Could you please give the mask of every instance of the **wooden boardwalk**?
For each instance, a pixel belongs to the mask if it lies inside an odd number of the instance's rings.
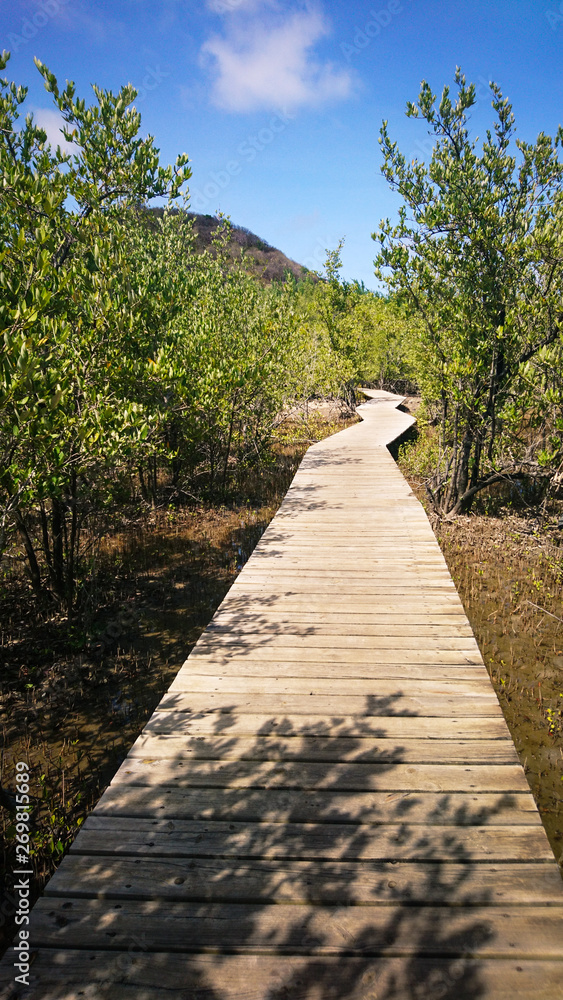
[[[34,909],[32,925],[35,958],[28,988],[10,988],[12,952],[1,966],[5,996],[57,1000],[420,1000],[559,1000],[563,995],[563,883],[469,624],[426,516],[385,447],[412,421],[390,396],[360,407],[364,421],[310,448],[275,518]]]

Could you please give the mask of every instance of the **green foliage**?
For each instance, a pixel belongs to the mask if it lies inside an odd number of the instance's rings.
[[[265,289],[240,266],[234,268],[228,256],[228,223],[215,240],[214,253],[186,254],[178,243],[170,250],[170,238],[182,240],[188,223],[180,217],[164,219],[156,236],[161,251],[168,246],[165,274],[174,274],[174,312],[164,324],[159,318],[158,346],[150,360],[150,376],[159,387],[157,443],[172,465],[174,483],[195,475],[205,476],[208,488],[224,487],[236,452],[238,466],[253,460],[262,451],[293,388],[290,374],[296,330],[293,311],[291,286]],[[144,260],[149,270],[154,266],[155,255],[141,232],[135,260]]]
[[[128,86],[117,95],[94,88],[98,105],[91,108],[75,96],[72,82],[60,93],[54,76],[39,62],[38,67],[66,123],[65,136],[74,143],[70,154],[50,150],[46,135],[28,115],[22,125],[18,120],[28,91],[4,79],[0,81],[1,250],[0,361],[0,488],[2,517],[1,550],[10,520],[16,524],[25,547],[32,585],[38,594],[46,587],[69,610],[74,600],[75,564],[81,522],[103,480],[112,476],[116,460],[131,451],[148,431],[144,413],[130,391],[139,371],[123,364],[137,309],[134,292],[127,280],[126,248],[119,219],[141,199],[156,195],[176,197],[190,174],[185,155],[178,158],[175,168],[160,168],[152,137],[139,139],[140,116],[128,107],[136,93]],[[37,547],[42,548],[48,581],[44,580],[37,556]],[[4,70],[9,56],[4,52],[0,64]]]
[[[537,367],[543,365],[544,377],[561,344],[563,259],[562,214],[563,165],[557,157],[563,136],[561,127],[553,140],[541,132],[534,145],[517,140],[511,153],[515,129],[512,108],[495,83],[490,85],[495,118],[494,133],[488,130],[480,154],[468,131],[468,112],[475,102],[475,90],[457,69],[455,78],[458,92],[454,102],[446,86],[439,102],[424,81],[417,104],[407,104],[407,116],[425,120],[435,141],[430,163],[407,162],[383,124],[380,140],[384,157],[383,174],[404,200],[397,226],[384,219],[374,237],[380,244],[375,273],[387,281],[391,290],[418,313],[422,321],[417,373],[425,398],[439,410],[441,422],[441,468],[436,470],[432,489],[436,509],[444,514],[468,508],[477,490],[527,460],[523,440],[515,431],[543,390]],[[562,400],[561,376],[554,378],[553,392]],[[551,456],[561,455],[560,435]]]
[[[345,282],[340,279],[342,239],[334,250],[327,250],[324,276],[314,285],[309,286],[308,293],[303,297],[305,327],[317,342],[318,374],[326,392],[337,392],[353,402],[355,385],[366,382],[380,387],[398,380],[411,380],[413,373],[413,357],[416,323],[409,319],[405,309],[396,302],[387,300],[372,292],[357,282]]]

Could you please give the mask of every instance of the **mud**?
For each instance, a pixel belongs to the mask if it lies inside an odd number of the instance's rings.
[[[563,610],[561,598],[563,579],[563,531],[557,529],[555,517],[540,527],[530,515],[520,512],[500,516],[474,515],[457,518],[452,524],[436,523],[435,531],[479,645],[557,860],[561,862],[563,849]]]

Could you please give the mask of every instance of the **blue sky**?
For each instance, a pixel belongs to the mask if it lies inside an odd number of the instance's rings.
[[[438,93],[453,80],[456,64],[477,87],[478,101],[471,118],[477,136],[493,121],[487,82],[494,79],[513,103],[520,138],[533,141],[540,130],[552,135],[563,120],[563,3],[558,0],[480,0],[444,2],[437,0],[397,0],[339,3],[334,0],[59,0],[0,0],[0,46],[13,52],[6,75],[30,88],[28,104],[52,137],[58,136],[56,115],[32,59],[37,55],[60,80],[73,79],[82,98],[93,99],[90,83],[115,91],[129,81],[140,91],[135,103],[142,116],[143,131],[154,135],[163,162],[172,162],[180,151],[189,153],[193,175],[190,185],[193,210],[214,214],[218,209],[308,267],[321,269],[326,249],[345,237],[342,276],[376,288],[372,265],[376,247],[370,236],[383,216],[394,215],[399,203],[380,174],[379,130],[384,117],[405,155],[425,159],[428,138],[423,125],[404,116],[406,102],[417,98],[422,78]]]

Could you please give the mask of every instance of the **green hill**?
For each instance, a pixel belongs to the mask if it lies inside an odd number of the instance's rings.
[[[251,273],[268,285],[272,281],[281,280],[289,272],[298,280],[302,280],[308,275],[317,281],[316,275],[246,228],[231,223],[231,236],[229,246],[233,259],[240,259],[240,251],[244,251]],[[194,222],[194,229],[197,235],[196,250],[212,249],[212,241],[216,230],[221,224],[221,220],[215,216],[188,212],[187,217]],[[150,211],[156,215],[162,214],[162,209],[154,208]]]
[[[289,270],[298,280],[304,278],[311,273],[307,268],[299,264],[246,228],[232,224],[231,237],[231,245],[234,257],[239,257],[241,248],[245,251],[246,257],[251,264],[251,269],[254,274],[268,283],[275,280],[282,280]],[[194,227],[197,233],[197,247],[203,249],[210,245],[215,231],[221,221],[213,216],[194,213],[188,213],[189,218],[194,219]]]

